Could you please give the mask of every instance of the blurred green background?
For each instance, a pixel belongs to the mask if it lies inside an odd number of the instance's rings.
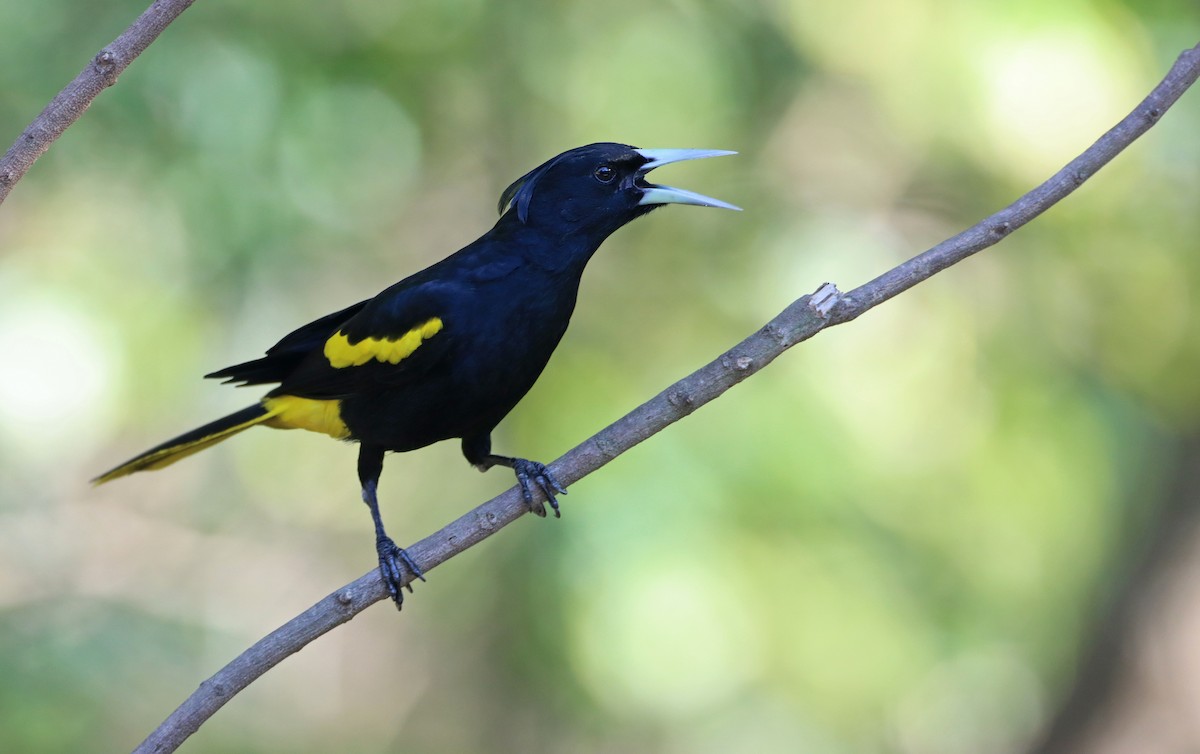
[[[591,141],[740,150],[739,157],[664,169],[661,179],[745,206],[745,214],[671,207],[616,234],[592,262],[569,335],[536,387],[498,431],[497,450],[549,460],[717,354],[825,280],[848,290],[1009,202],[1080,152],[1135,105],[1200,33],[1200,7],[1190,0],[944,1],[934,0],[583,2],[203,0],[181,16],[33,169],[0,213],[0,752],[92,752],[129,750],[200,682],[261,635],[375,564],[368,515],[358,498],[353,449],[312,434],[254,431],[170,469],[92,490],[88,478],[156,442],[253,401],[253,396],[198,379],[204,372],[253,357],[294,326],[365,297],[462,246],[490,227],[503,186],[556,152]],[[1069,199],[1010,239],[861,318],[802,345],[749,382],[573,487],[561,521],[524,520],[432,573],[400,614],[381,604],[283,663],[224,709],[185,746],[185,752],[1020,752],[1053,717],[1100,616],[1172,485],[1185,439],[1200,433],[1200,139],[1200,92],[1191,91],[1161,124]],[[0,136],[7,145],[65,82],[145,8],[146,0],[0,0]],[[512,483],[508,473],[477,474],[449,443],[389,459],[380,494],[396,539],[413,542]]]

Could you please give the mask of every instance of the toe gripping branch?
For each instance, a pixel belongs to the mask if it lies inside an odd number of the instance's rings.
[[[566,489],[553,475],[544,464],[526,459],[499,455],[491,453],[491,443],[489,434],[479,434],[463,438],[463,455],[477,469],[482,472],[496,466],[504,466],[513,470],[522,493],[523,499],[530,511],[541,517],[547,516],[545,506],[540,502],[534,502],[534,487],[540,490],[554,511],[556,518],[561,516],[557,495],[567,495]]]
[[[405,568],[409,571],[415,579],[425,580],[423,572],[405,549],[398,546],[385,532],[379,511],[376,493],[377,484],[376,480],[368,480],[363,486],[363,499],[370,509],[376,532],[376,546],[381,577],[397,609],[401,609],[404,601],[403,588],[413,591],[411,580],[405,585]]]
[[[404,580],[404,569],[407,568],[416,579],[425,580],[424,574],[404,548],[399,547],[389,538],[385,536],[377,539],[376,546],[379,559],[379,566],[382,578],[398,610],[402,608],[404,599],[403,588],[413,591],[411,580],[405,585]]]
[[[499,462],[512,467],[522,492],[523,498],[530,511],[541,517],[545,517],[548,513],[541,502],[534,503],[533,486],[537,486],[550,504],[556,518],[562,517],[556,494],[566,495],[567,491],[558,481],[544,464],[520,458],[507,458]]]

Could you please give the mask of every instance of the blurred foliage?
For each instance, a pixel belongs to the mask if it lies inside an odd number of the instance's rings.
[[[618,233],[591,265],[571,332],[540,383],[501,428],[496,447],[547,461],[714,355],[824,280],[849,289],[1007,203],[1075,155],[1139,101],[1200,29],[1199,6],[1186,0],[940,1],[935,0],[586,2],[204,0],[185,13],[42,159],[0,212],[0,752],[80,752],[130,749],[202,680],[260,635],[374,564],[368,518],[358,501],[352,449],[309,434],[256,431],[173,468],[93,491],[85,480],[136,451],[253,399],[196,379],[207,370],[252,357],[295,325],[369,295],[468,242],[489,226],[500,189],[547,156],[589,141],[740,150],[740,157],[674,169],[672,181],[746,206],[742,215],[676,207]],[[1003,243],[864,317],[798,348],[761,375],[573,488],[562,522],[525,521],[434,572],[400,615],[379,606],[281,665],[218,714],[187,751],[1016,752],[1051,714],[1129,551],[1156,510],[1179,436],[1200,426],[1199,94],[1191,91],[1164,122],[1059,207]],[[89,57],[143,10],[147,0],[0,0],[0,26],[16,32],[0,50],[0,132],[12,139]],[[449,443],[389,460],[381,495],[392,532],[413,541],[511,483],[507,473],[474,474]]]

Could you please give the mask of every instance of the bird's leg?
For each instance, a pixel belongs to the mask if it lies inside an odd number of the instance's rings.
[[[462,446],[463,452],[468,461],[480,471],[486,471],[494,466],[506,466],[514,471],[524,499],[531,512],[544,518],[547,514],[544,505],[540,502],[534,502],[533,493],[533,485],[537,486],[550,504],[556,517],[561,517],[558,501],[555,494],[566,495],[567,491],[555,478],[544,464],[526,459],[498,455],[490,453],[490,435],[463,438]]]
[[[402,609],[404,585],[412,592],[411,582],[404,584],[404,568],[408,569],[414,577],[425,581],[423,573],[416,563],[403,548],[398,547],[385,531],[378,505],[377,494],[378,481],[381,474],[384,451],[381,449],[363,446],[360,450],[358,466],[363,500],[368,506],[374,523],[376,538],[376,546],[381,577],[398,609]]]

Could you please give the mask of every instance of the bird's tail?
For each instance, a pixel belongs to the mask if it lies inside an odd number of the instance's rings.
[[[139,471],[160,469],[192,454],[207,448],[253,426],[267,421],[280,412],[277,408],[270,408],[260,403],[246,408],[179,436],[146,451],[92,480],[93,484],[101,484]]]

